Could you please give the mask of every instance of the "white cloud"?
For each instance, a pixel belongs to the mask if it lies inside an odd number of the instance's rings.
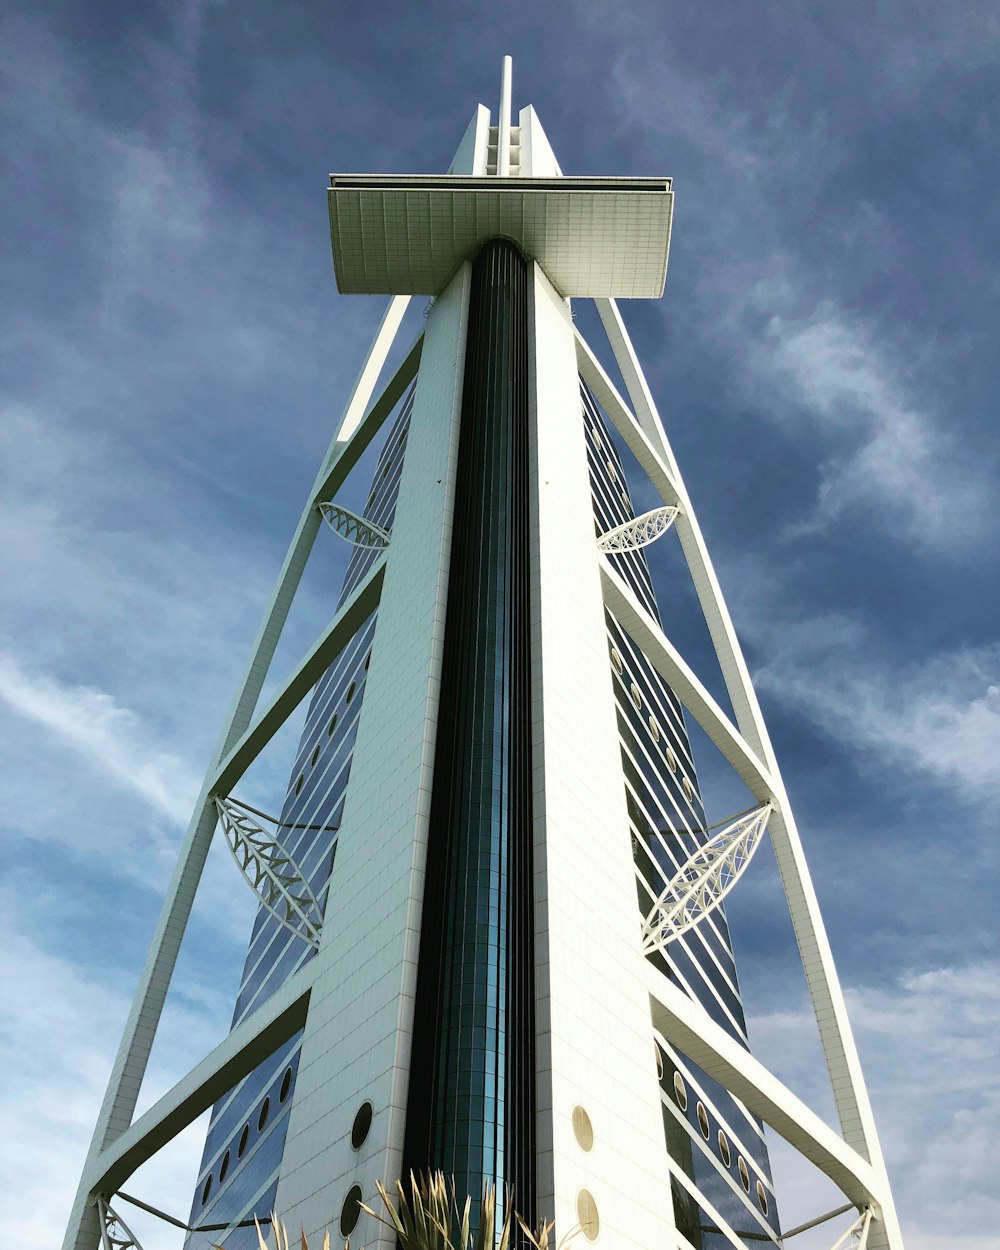
[[[46,674],[28,674],[12,655],[0,653],[0,697],[14,712],[41,725],[90,762],[95,770],[136,793],[163,815],[179,823],[188,820],[199,784],[183,760],[156,746],[148,730],[134,713],[117,703],[109,693],[86,686],[65,686]]]
[[[851,750],[869,758],[873,751],[879,763],[929,776],[972,800],[1000,790],[1000,644],[965,648],[909,663],[901,662],[874,641],[861,625],[847,617],[833,615],[796,622],[772,622],[769,646],[771,657],[754,674],[755,685],[810,719],[823,732],[838,739]]]
[[[784,422],[809,421],[811,429],[847,445],[822,464],[817,511],[808,528],[821,528],[853,510],[895,521],[916,546],[946,551],[951,544],[961,549],[982,538],[992,515],[988,506],[992,495],[980,467],[945,432],[942,417],[915,402],[877,328],[850,317],[827,302],[806,318],[774,313],[750,362],[764,385],[780,384],[793,405],[771,403],[766,410]]]
[[[6,1078],[0,1085],[0,1202],[23,1250],[52,1250],[61,1240],[128,1004],[114,986],[78,961],[47,954],[10,920],[14,899],[5,891],[0,912],[0,946],[4,958],[5,1010],[0,1016],[0,1062]],[[198,1122],[182,1133],[175,1144],[144,1167],[131,1184],[152,1203],[184,1218],[188,1211],[205,1124]],[[185,1051],[193,1037],[206,1036],[210,1045],[225,1026],[226,1015],[217,1001],[206,1008],[195,999],[178,1002],[164,1017],[164,1045],[155,1052],[149,1081],[161,1090],[181,1075]],[[132,1209],[122,1204],[122,1212],[148,1250],[176,1250],[177,1232],[147,1217],[132,1218]]]
[[[995,1143],[1000,1127],[1000,1071],[996,1063],[996,1038],[1000,1017],[1000,965],[986,961],[969,965],[911,971],[888,987],[858,987],[847,991],[848,1009],[857,1039],[908,1250],[985,1250],[1000,1220],[1000,1200],[995,1181]],[[813,1016],[805,1007],[752,1019],[751,1028],[755,1051],[766,1062],[771,1055],[780,1062],[779,1075],[822,1109],[830,1106],[826,1080],[815,1061]],[[787,1195],[783,1217],[786,1224],[836,1205],[821,1179],[797,1167],[783,1149],[774,1154],[787,1176],[778,1175],[778,1193]],[[829,1243],[832,1233],[826,1239],[802,1240],[802,1250]]]

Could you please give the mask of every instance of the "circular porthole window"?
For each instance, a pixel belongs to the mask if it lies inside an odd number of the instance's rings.
[[[608,474],[612,483],[617,483],[618,479],[618,475],[614,465],[609,458],[606,461],[606,466]]]
[[[658,742],[660,737],[660,732],[658,724],[654,717],[651,714],[648,719],[649,730],[654,742]]]
[[[288,1067],[283,1076],[279,1092],[279,1103],[283,1104],[287,1099],[292,1079],[292,1068]]]
[[[756,1183],[756,1193],[759,1206],[764,1215],[768,1215],[768,1201],[766,1191],[761,1181],[759,1179]]]
[[[705,1139],[708,1140],[710,1135],[710,1128],[707,1113],[704,1104],[699,1100],[696,1110],[698,1124]]]
[[[628,496],[623,492],[621,496],[621,501],[626,513],[631,513],[631,502]]]
[[[260,1109],[257,1125],[258,1131],[262,1131],[266,1124],[269,1112],[270,1101],[270,1097],[265,1097]]]
[[[654,1044],[653,1042],[658,1080],[662,1082],[664,1074],[664,1066],[662,1053],[658,1044],[654,1040]]]
[[[576,1105],[572,1113],[572,1126],[577,1143],[583,1151],[588,1152],[593,1148],[594,1138],[592,1123],[588,1114],[581,1105]]]
[[[683,788],[685,795],[689,801],[693,799],[693,788],[690,779],[685,776],[682,782]]]
[[[314,767],[318,759],[320,751],[319,745],[317,744],[312,753],[311,758],[311,767]]]
[[[676,756],[672,748],[668,747],[666,753],[666,762],[669,770],[672,774],[676,773],[677,767],[677,763]]]
[[[336,713],[332,718],[329,724],[327,732],[328,736],[332,736],[336,728],[338,719]]]
[[[349,704],[351,701],[355,692],[356,685],[353,681],[348,687],[345,698],[345,703]]]
[[[611,659],[616,672],[620,675],[623,671],[623,663],[621,655],[616,647],[611,649]]]
[[[596,427],[591,426],[590,430],[594,445],[596,449],[600,450],[603,446],[602,438]]]
[[[368,671],[370,665],[371,657],[371,652],[369,652],[365,659],[364,666],[365,671]]]
[[[299,795],[302,789],[304,781],[304,775],[300,775],[296,781],[295,790],[295,794]]]
[[[741,1182],[746,1192],[750,1193],[750,1178],[747,1166],[742,1156],[738,1157],[738,1170]]]
[[[599,1235],[600,1227],[599,1215],[596,1203],[590,1191],[584,1188],[580,1190],[577,1196],[577,1212],[579,1227],[588,1241],[595,1241]]]
[[[679,1072],[675,1070],[673,1078],[673,1087],[676,1102],[682,1111],[686,1111],[688,1104],[688,1097],[686,1087],[683,1078]]]
[[[201,1198],[202,1205],[206,1204],[211,1193],[212,1185],[212,1175],[209,1174],[205,1182]]]
[[[725,1133],[720,1129],[717,1136],[719,1152],[722,1159],[727,1168],[731,1165],[731,1153],[729,1143]]]
[[[365,1101],[358,1110],[354,1119],[351,1132],[351,1142],[353,1149],[358,1150],[365,1142],[369,1134],[373,1119],[373,1104],[369,1101]]]
[[[632,682],[630,686],[630,692],[633,703],[637,710],[641,709],[642,705],[642,698],[641,693],[636,683]]]
[[[248,1140],[249,1132],[249,1124],[246,1124],[243,1129],[240,1138],[237,1151],[238,1158],[242,1158],[245,1151]]]
[[[221,1185],[224,1181],[228,1172],[230,1161],[230,1152],[227,1150],[224,1156],[220,1167],[219,1176],[219,1182]]]
[[[362,1197],[362,1191],[360,1185],[354,1185],[348,1192],[343,1204],[340,1217],[340,1230],[342,1235],[347,1236],[351,1234],[357,1226],[361,1212],[360,1204]]]

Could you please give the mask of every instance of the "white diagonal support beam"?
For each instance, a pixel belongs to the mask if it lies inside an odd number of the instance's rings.
[[[843,1136],[885,1176],[885,1167],[863,1074],[826,931],[799,836],[750,674],[703,536],[650,391],[623,325],[618,317],[620,332],[609,336],[640,421],[625,404],[581,336],[577,335],[577,354],[581,373],[665,503],[681,509],[674,526],[707,624],[736,719],[741,741],[763,765],[774,788],[775,811],[770,822],[770,835],[813,1006]],[[871,1250],[902,1250],[902,1237],[890,1198],[870,1236]]]
[[[778,791],[770,773],[638,599],[636,595],[605,558],[600,557],[600,569],[605,605],[744,781],[755,798],[762,803],[778,804]]]
[[[397,334],[406,303],[403,297],[390,303],[347,404],[338,434],[331,442],[294,533],[213,755],[166,893],[115,1060],[88,1153],[88,1163],[130,1126],[182,940],[217,823],[211,787],[220,764],[247,731],[321,521],[316,503],[334,494],[415,375],[420,353],[419,340],[371,408],[372,393]],[[100,1236],[96,1207],[81,1181],[67,1225],[62,1250],[94,1250]]]
[[[324,463],[329,465],[341,448],[354,437],[365,415],[378,378],[382,371],[390,349],[397,335],[411,297],[406,295],[396,295],[391,298],[354,386],[332,446]]]
[[[331,453],[324,461],[325,467],[314,485],[311,495],[311,504],[317,504],[333,498],[394,409],[417,374],[422,354],[424,337],[422,333],[416,340],[397,370],[361,419],[353,425],[353,432],[348,439],[336,442]]]
[[[594,301],[620,370],[639,425],[651,444],[663,457],[670,471],[679,474],[653,398],[616,301],[612,298],[599,298]]]
[[[349,642],[366,619],[378,606],[386,567],[384,555],[372,567],[290,676],[210,777],[209,789],[212,794],[228,794],[254,760]]]
[[[577,365],[582,378],[656,490],[665,505],[681,509],[683,492],[674,465],[666,461],[653,442],[639,424],[635,415],[615,386],[581,334],[576,332]]]
[[[141,1165],[304,1027],[316,966],[311,962],[300,969],[247,1018],[109,1146],[88,1163],[83,1180],[90,1194],[115,1193]]]
[[[710,1017],[703,1007],[693,1001],[647,960],[645,964],[653,1024],[663,1037],[743,1103],[833,1181],[856,1206],[881,1205],[888,1188],[873,1167],[824,1122],[813,1111]]]

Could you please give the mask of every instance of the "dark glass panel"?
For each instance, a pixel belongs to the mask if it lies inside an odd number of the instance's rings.
[[[480,1194],[484,1179],[514,1188],[518,1207],[530,1219],[534,1205],[534,1000],[532,934],[528,515],[527,264],[513,245],[497,240],[484,247],[473,267],[443,666],[420,957],[404,1170],[438,1168],[455,1177],[459,1193]]]

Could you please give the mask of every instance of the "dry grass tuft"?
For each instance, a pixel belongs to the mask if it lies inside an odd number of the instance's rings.
[[[474,1237],[471,1228],[472,1198],[466,1197],[460,1210],[453,1182],[449,1191],[443,1172],[439,1171],[418,1177],[411,1173],[409,1197],[400,1181],[396,1183],[397,1199],[395,1203],[380,1180],[377,1189],[385,1209],[385,1217],[362,1203],[362,1209],[384,1226],[395,1231],[401,1250],[509,1250],[512,1234],[518,1226],[533,1250],[563,1250],[580,1230],[575,1228],[554,1247],[550,1247],[551,1222],[541,1220],[534,1233],[525,1223],[508,1199],[502,1214],[502,1224],[497,1227],[497,1206],[495,1190],[488,1185],[480,1204],[478,1228]],[[271,1216],[275,1250],[294,1250],[286,1228],[276,1216]],[[258,1223],[257,1228],[260,1250],[271,1250]],[[299,1250],[309,1250],[308,1240],[302,1231]],[[321,1250],[330,1250],[330,1235],[326,1232]],[[349,1236],[344,1243],[344,1250],[351,1250]]]

